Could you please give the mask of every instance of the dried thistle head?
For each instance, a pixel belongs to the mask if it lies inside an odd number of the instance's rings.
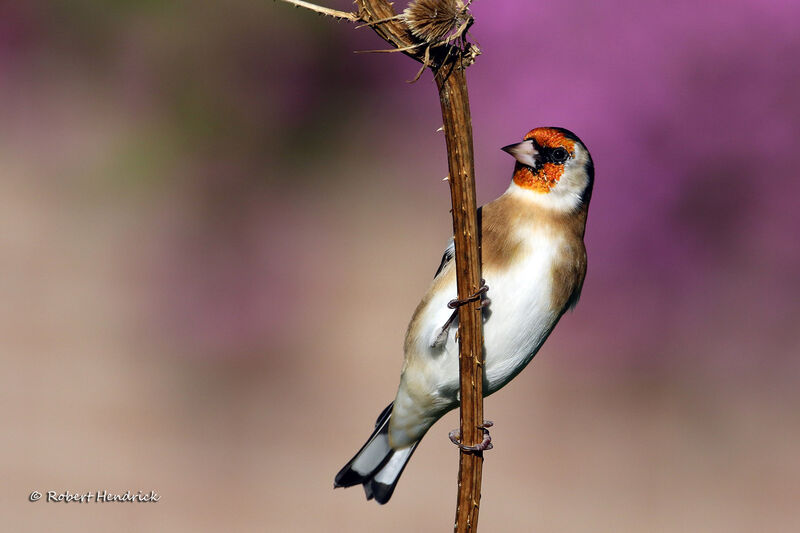
[[[414,0],[403,12],[402,17],[413,35],[422,41],[431,44],[439,43],[447,38],[449,34],[463,25],[469,16],[462,0]]]

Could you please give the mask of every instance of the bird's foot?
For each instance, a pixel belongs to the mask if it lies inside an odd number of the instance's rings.
[[[475,301],[481,301],[480,307],[482,308],[486,306],[490,303],[490,299],[483,297],[489,289],[484,279],[481,279],[481,287],[472,295],[462,300],[456,299],[451,300],[447,305],[449,309],[455,309],[468,303]]]
[[[459,447],[462,451],[469,452],[480,452],[492,449],[493,447],[491,436],[488,428],[493,426],[493,421],[485,420],[481,426],[477,427],[482,430],[484,435],[482,442],[471,446],[463,444],[460,440],[460,434],[458,430],[454,430],[450,431],[448,436],[452,443]]]
[[[449,308],[454,310],[443,326],[440,328],[438,333],[431,345],[434,348],[439,348],[445,344],[447,340],[449,329],[458,316],[458,307],[474,301],[480,301],[479,309],[483,309],[491,305],[491,300],[485,296],[489,288],[486,284],[484,279],[482,279],[480,288],[471,296],[463,300],[455,299],[451,300],[447,305]],[[457,330],[455,340],[458,341],[458,332]]]

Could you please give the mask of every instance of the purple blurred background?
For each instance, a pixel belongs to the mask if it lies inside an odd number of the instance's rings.
[[[331,491],[333,475],[362,443],[376,414],[395,394],[406,324],[451,232],[445,154],[436,92],[429,73],[410,86],[418,65],[400,54],[352,54],[385,46],[374,34],[268,1],[54,1],[0,3],[0,348],[3,359],[0,511],[10,531],[444,531],[453,524],[457,454],[445,436],[458,420],[453,412],[426,437],[388,507],[366,503],[358,489]],[[484,531],[692,531],[715,532],[787,531],[800,524],[800,419],[797,415],[800,380],[800,210],[800,68],[800,3],[787,1],[633,2],[477,0],[472,35],[485,53],[469,71],[480,204],[506,189],[513,164],[500,148],[542,124],[568,127],[581,137],[593,153],[597,174],[587,233],[589,269],[581,303],[562,323],[526,372],[485,404],[497,446],[486,459],[481,525]],[[31,490],[84,491],[158,490],[158,504],[60,504],[26,501]],[[348,0],[329,1],[327,6],[349,10]]]

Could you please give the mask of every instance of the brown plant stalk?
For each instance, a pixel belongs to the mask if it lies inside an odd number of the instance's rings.
[[[452,208],[458,299],[465,300],[476,294],[482,285],[474,169],[472,129],[465,70],[480,52],[476,46],[467,42],[466,33],[473,20],[462,0],[416,0],[399,16],[386,0],[356,0],[357,13],[332,10],[300,0],[281,0],[286,3],[311,10],[320,14],[367,25],[394,48],[389,51],[399,51],[422,63],[420,75],[426,66],[432,69],[439,93],[447,148]],[[462,444],[475,445],[482,441],[483,409],[483,346],[480,300],[475,300],[459,307],[460,431]],[[476,532],[480,504],[483,454],[479,452],[465,452],[460,452],[455,532],[460,533]]]

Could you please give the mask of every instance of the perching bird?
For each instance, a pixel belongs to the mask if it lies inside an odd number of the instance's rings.
[[[488,286],[488,298],[483,301],[484,369],[484,395],[489,395],[503,387],[527,365],[545,341],[562,315],[577,304],[586,273],[586,252],[583,240],[594,175],[593,163],[589,152],[577,136],[565,129],[549,127],[531,130],[521,142],[502,148],[516,159],[512,182],[504,195],[478,209],[478,219],[484,289]],[[451,239],[431,285],[413,315],[405,339],[405,358],[396,399],[378,417],[374,431],[362,448],[335,476],[334,488],[363,484],[367,498],[382,504],[389,500],[408,461],[427,430],[441,417],[459,405],[459,351],[456,336],[458,321],[455,317],[456,277],[453,259],[454,245]],[[481,450],[491,445],[485,438]]]

